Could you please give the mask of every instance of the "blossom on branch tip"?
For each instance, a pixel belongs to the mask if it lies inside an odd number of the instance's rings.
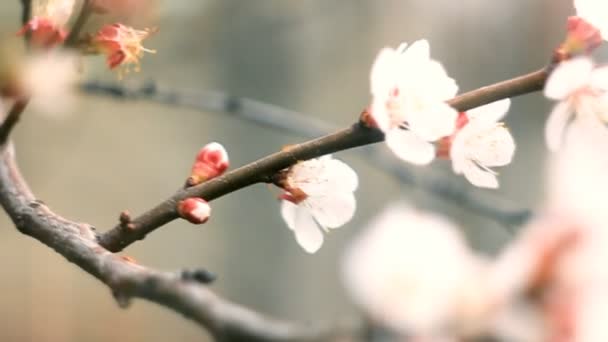
[[[204,146],[198,153],[192,168],[191,174],[186,185],[191,186],[196,185],[221,175],[226,171],[229,166],[229,160],[228,155],[224,147],[215,141]]]
[[[320,158],[299,162],[281,174],[281,178],[277,183],[286,191],[281,196],[282,201],[281,214],[288,227],[294,232],[297,241],[304,250],[309,253],[315,253],[321,246],[324,239],[322,231],[326,232],[330,229],[339,227],[350,221],[354,214],[356,207],[354,192],[358,185],[358,177],[354,170],[343,162],[326,155]]]
[[[74,11],[75,0],[34,0],[32,4],[32,19],[29,20],[18,33],[20,35],[31,34],[31,42],[34,46],[47,48],[55,46],[62,43],[66,39],[68,34],[65,26]]]
[[[430,58],[429,43],[425,40],[418,40],[408,47],[405,43],[396,49],[384,48],[377,56],[371,71],[371,92],[373,97],[368,124],[375,126],[384,132],[388,147],[401,159],[416,164],[428,164],[435,158],[435,148],[432,142],[453,133],[458,113],[445,102],[456,95],[458,87],[455,81],[449,77],[441,64]]]
[[[194,224],[202,224],[208,221],[211,214],[211,208],[207,201],[200,198],[193,198],[195,197],[185,199],[179,202],[177,208],[178,214],[184,219]]]
[[[608,122],[608,67],[595,67],[592,59],[580,57],[576,59],[564,61],[552,72],[547,81],[544,91],[545,96],[559,102],[554,108],[547,121],[545,129],[546,141],[550,150],[554,151],[559,149],[567,126],[570,121],[586,121],[588,127],[601,128],[605,130],[605,126]]]
[[[462,128],[457,131],[451,139],[450,155],[454,172],[458,174],[464,174],[467,180],[476,186],[490,188],[498,188],[499,184],[495,172],[489,167],[502,166],[509,164],[512,160],[515,150],[514,140],[509,131],[502,122],[497,122],[505,116],[510,106],[510,99],[505,99],[470,110],[466,113],[462,113],[467,119]]]
[[[578,16],[582,18],[589,23],[597,28],[601,33],[603,39],[608,41],[608,2],[601,0],[574,0],[574,5],[576,9]]]
[[[93,44],[107,56],[106,63],[111,70],[121,66],[125,72],[129,72],[132,65],[135,71],[140,71],[140,60],[143,56],[144,52],[153,53],[157,51],[144,48],[141,42],[156,31],[149,29],[137,30],[131,27],[118,23],[110,25],[106,25],[97,32],[93,38]]]

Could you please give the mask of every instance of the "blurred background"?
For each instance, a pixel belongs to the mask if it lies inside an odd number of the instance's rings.
[[[159,53],[143,57],[143,72],[127,76],[125,83],[154,81],[168,88],[221,91],[281,106],[341,127],[353,123],[369,101],[369,69],[380,48],[423,38],[430,40],[432,57],[440,61],[464,91],[542,68],[563,36],[566,17],[573,13],[571,0],[505,1],[471,0],[377,0],[373,1],[321,0],[195,0],[158,1],[159,9],[136,19],[136,25],[158,26],[161,30],[144,44]],[[260,184],[213,201],[213,218],[201,227],[177,220],[123,252],[145,265],[166,270],[205,267],[220,276],[212,288],[226,298],[272,316],[308,322],[328,322],[359,317],[341,285],[340,264],[344,248],[375,214],[394,200],[404,199],[419,207],[437,211],[460,223],[473,248],[489,254],[496,253],[518,227],[506,227],[445,199],[430,195],[420,187],[404,184],[351,150],[336,155],[353,166],[359,173],[358,210],[352,222],[328,235],[321,251],[309,256],[299,247],[279,215],[278,190]],[[88,222],[104,231],[116,225],[120,211],[129,209],[135,216],[174,193],[187,177],[197,150],[209,141],[220,141],[229,151],[232,167],[238,167],[304,138],[248,122],[225,114],[158,105],[144,101],[122,101],[100,96],[82,95],[73,111],[59,120],[28,109],[15,135],[19,163],[34,192],[55,211],[71,219]],[[41,244],[20,234],[4,216],[0,233],[0,257],[4,262],[0,286],[0,341],[200,341],[209,338],[199,327],[164,307],[137,300],[126,310],[119,309],[106,287]],[[507,200],[516,208],[534,207],[543,199],[544,121],[552,104],[537,94],[516,98],[507,120],[519,146],[513,164],[500,170],[500,191],[474,190],[463,177],[452,175],[448,162],[436,161],[429,168],[447,182]],[[18,0],[0,2],[0,32],[4,37],[20,29],[20,8]],[[84,62],[84,78],[116,81],[116,74],[106,70],[102,57],[91,57]],[[430,169],[402,165],[423,178]]]

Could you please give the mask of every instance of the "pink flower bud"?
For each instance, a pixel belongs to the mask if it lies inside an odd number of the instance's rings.
[[[209,219],[211,212],[211,208],[207,201],[200,198],[187,198],[187,199],[180,201],[177,208],[179,215],[184,219],[194,224],[201,224],[205,223]]]
[[[196,185],[221,175],[224,173],[229,166],[229,160],[227,152],[222,145],[216,142],[212,142],[204,146],[197,155],[187,184],[190,186]]]
[[[21,30],[17,32],[17,35],[24,35],[29,33],[31,36],[31,44],[34,46],[44,48],[50,48],[63,43],[67,37],[67,31],[57,25],[49,18],[35,17],[28,22]]]
[[[581,17],[575,16],[568,17],[567,28],[567,36],[565,40],[555,53],[554,60],[558,62],[568,59],[576,55],[583,54],[589,54],[598,47],[600,46],[603,40],[599,29]]]

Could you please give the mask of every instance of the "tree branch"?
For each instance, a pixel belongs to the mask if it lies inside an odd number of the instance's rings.
[[[35,199],[21,175],[15,162],[12,145],[8,144],[0,149],[0,203],[12,220],[19,231],[40,241],[108,286],[120,304],[126,306],[130,298],[142,298],[172,309],[207,329],[217,339],[223,341],[326,341],[334,335],[333,331],[274,320],[223,299],[198,282],[182,276],[178,273],[159,272],[134,263],[128,259],[109,252],[97,243],[95,229],[88,224],[70,221],[55,214],[43,203]]]
[[[21,115],[27,106],[29,99],[18,99],[15,103],[9,112],[0,126],[0,145],[4,144],[7,141],[10,134],[20,119]]]
[[[65,41],[65,46],[73,46],[77,41],[79,37],[81,31],[84,26],[92,14],[91,5],[91,0],[83,0],[83,2],[78,16],[72,27],[68,36]]]
[[[153,231],[178,217],[176,206],[179,201],[191,197],[200,197],[209,201],[239,189],[261,182],[270,182],[273,175],[277,172],[292,165],[297,162],[348,149],[383,141],[384,137],[380,131],[356,124],[351,127],[304,143],[292,146],[288,149],[271,155],[227,173],[222,176],[196,186],[179,191],[171,197],[158,205],[154,208],[131,221],[128,226],[119,225],[99,237],[99,244],[113,252],[120,251],[135,241],[140,240]],[[459,111],[465,111],[503,98],[512,97],[536,91],[541,90],[547,77],[547,73],[544,69],[526,75],[475,90],[456,97],[447,103]]]
[[[271,127],[283,132],[289,132],[310,139],[337,131],[336,127],[325,122],[273,105],[250,99],[214,91],[196,91],[161,87],[152,81],[137,85],[111,82],[88,81],[80,85],[81,90],[88,94],[103,95],[125,100],[148,100],[175,108],[177,106],[210,112],[227,113],[265,127]],[[530,210],[518,208],[515,204],[486,192],[482,194],[461,183],[456,184],[433,170],[417,177],[412,172],[411,166],[373,148],[357,150],[370,164],[392,175],[402,183],[414,186],[441,199],[451,201],[481,216],[491,219],[508,228],[521,225],[531,215]]]

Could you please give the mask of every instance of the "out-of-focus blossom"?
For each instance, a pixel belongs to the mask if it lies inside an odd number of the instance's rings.
[[[608,40],[608,2],[601,0],[574,0],[574,4],[577,12],[577,15],[585,20],[600,30],[602,36],[604,40]]]
[[[19,78],[19,86],[22,96],[31,98],[30,105],[39,112],[55,116],[63,116],[67,110],[68,112],[74,103],[76,98],[77,84],[79,77],[77,70],[78,56],[62,52],[56,51],[51,53],[39,54],[29,57],[23,64]]]
[[[510,105],[509,98],[486,105],[476,108],[461,114],[466,117],[466,122],[462,128],[456,132],[451,141],[450,155],[454,172],[458,174],[462,174],[473,184],[480,187],[497,188],[499,184],[495,172],[490,167],[509,165],[513,157],[515,149],[515,143],[509,131],[502,122],[498,122],[506,115]]]
[[[51,47],[61,43],[67,38],[67,31],[65,27],[74,10],[75,0],[34,0],[32,4],[32,18],[17,34],[31,34],[31,42],[34,46],[45,47]]]
[[[608,189],[608,182],[605,176],[608,172],[608,157],[604,152],[608,147],[608,138],[603,129],[580,119],[568,127],[562,150],[554,156],[549,171],[549,187],[547,204],[539,218],[531,223],[501,257],[495,271],[505,288],[504,293],[515,293],[525,291],[529,295],[535,295],[546,324],[550,341],[608,341],[608,332],[605,328],[605,318],[608,313],[608,270],[602,261],[608,259],[608,203],[604,199]]]
[[[211,208],[207,201],[200,198],[187,198],[187,199],[180,201],[177,208],[178,214],[183,218],[191,223],[196,224],[202,224],[208,221],[211,214]]]
[[[151,35],[155,31],[150,29],[138,30],[131,27],[118,23],[104,26],[93,38],[93,43],[107,56],[106,61],[109,68],[114,69],[121,66],[125,72],[129,72],[132,66],[136,72],[140,70],[140,60],[143,56],[144,52],[155,53],[155,51],[143,47],[142,41]]]
[[[396,204],[385,210],[352,244],[347,251],[344,261],[344,276],[345,284],[356,303],[375,320],[404,335],[435,340],[451,329],[468,329],[471,322],[480,321],[490,308],[490,298],[484,278],[487,262],[471,252],[460,234],[452,224],[440,217],[417,211],[403,204]]]
[[[228,155],[224,147],[215,141],[204,146],[198,153],[196,157],[195,162],[192,168],[191,174],[188,180],[188,185],[191,186],[196,185],[221,175],[226,171],[229,166],[229,160]]]
[[[282,200],[281,214],[287,225],[294,233],[297,241],[304,250],[309,253],[315,253],[321,246],[324,240],[322,231],[326,231],[331,228],[337,228],[347,223],[353,217],[356,207],[354,192],[358,185],[358,177],[354,170],[341,161],[334,159],[329,155],[319,158],[297,163],[285,172],[282,179],[278,182],[285,191],[281,196]]]
[[[585,121],[588,126],[604,127],[608,121],[608,67],[602,67],[596,68],[592,60],[587,58],[578,58],[562,62],[552,73],[547,81],[544,92],[548,98],[559,101],[550,115],[545,128],[546,139],[549,149],[555,151],[560,147],[566,127],[570,121]]]
[[[453,133],[458,112],[444,102],[456,95],[458,87],[455,81],[449,77],[441,64],[430,58],[429,43],[425,40],[418,40],[408,48],[405,43],[396,49],[385,48],[378,54],[371,71],[371,91],[373,98],[371,108],[370,125],[375,125],[385,133],[387,146],[401,159],[416,164],[428,164],[435,158],[435,148],[432,142]]]

